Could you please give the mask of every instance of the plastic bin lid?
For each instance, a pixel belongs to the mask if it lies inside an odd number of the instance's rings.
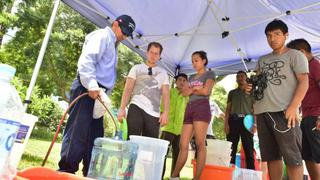
[[[130,135],[130,141],[139,143],[140,142],[146,143],[149,144],[154,144],[162,146],[167,146],[169,145],[169,141],[161,139],[149,137],[134,135]]]
[[[5,75],[11,78],[14,77],[16,70],[15,68],[6,64],[0,64],[0,74]]]

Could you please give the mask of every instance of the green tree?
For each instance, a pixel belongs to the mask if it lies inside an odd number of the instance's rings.
[[[4,35],[7,31],[9,27],[11,27],[13,22],[15,22],[16,18],[16,16],[12,14],[11,15],[11,10],[13,6],[13,0],[3,0],[1,1],[0,2],[0,42],[1,44]]]
[[[72,79],[75,77],[77,60],[80,54],[85,35],[94,30],[96,27],[77,13],[64,4],[61,3],[47,48],[37,81],[37,85],[44,91],[40,93],[49,95],[52,94],[58,95],[66,99],[66,93],[69,89]],[[23,84],[25,85],[29,84],[34,66],[46,31],[54,1],[48,0],[34,0],[30,1],[23,1],[19,6],[18,12],[16,13],[17,19],[11,26],[19,28],[14,38],[9,43],[5,45],[3,49],[0,53],[0,57],[1,61],[14,66],[17,68],[17,75],[23,80]]]
[[[85,35],[97,28],[94,25],[77,13],[61,2],[59,10],[41,68],[37,81],[37,85],[42,89],[42,94],[50,95],[52,94],[57,95],[68,101],[66,94],[69,90],[71,82],[76,75],[77,62],[80,55]],[[34,0],[30,1],[25,1],[20,4],[17,14],[18,20],[11,25],[18,28],[16,35],[4,48],[0,53],[0,58],[2,62],[9,64],[17,68],[17,75],[22,80],[24,85],[28,85],[30,80],[47,26],[51,13],[48,9],[52,9],[53,5],[53,1],[49,0]],[[125,81],[125,77],[132,66],[142,61],[142,58],[124,45],[120,45],[118,56],[117,81],[111,97],[114,103],[115,107],[119,106]]]
[[[111,97],[114,107],[117,108],[120,106],[121,100],[122,95],[125,84],[127,74],[133,65],[143,62],[143,60],[139,55],[123,45],[120,45],[118,49],[118,56],[117,75],[117,80],[114,88],[112,92]]]
[[[40,88],[36,86],[33,91],[33,93],[31,97],[32,102],[28,108],[27,113],[29,113],[38,117],[39,118],[37,124],[37,126],[45,127],[46,128],[50,131],[55,131],[59,122],[59,121],[62,116],[62,110],[59,106],[55,101],[53,101],[51,97],[46,95],[41,97],[40,92],[41,94],[41,90]],[[19,78],[15,78],[12,82],[16,88],[22,100],[23,99],[25,98],[25,94],[27,87],[23,85],[21,80]],[[65,124],[62,124],[62,129],[64,128]]]
[[[66,5],[61,3],[43,61],[36,85],[31,98],[33,102],[29,107],[28,111],[40,118],[38,125],[48,127],[53,131],[57,124],[56,119],[60,119],[60,117],[56,117],[57,113],[56,104],[51,103],[51,95],[57,95],[68,101],[66,94],[69,90],[72,80],[76,77],[77,62],[82,50],[85,35],[96,29],[94,25]],[[53,6],[53,0],[31,0],[27,1],[23,1],[19,6],[15,21],[7,19],[11,28],[16,27],[18,30],[12,40],[5,45],[0,51],[0,61],[16,67],[17,71],[16,75],[20,80],[18,84],[21,97],[24,99],[26,90],[31,78],[32,74],[51,14],[51,10]],[[126,77],[131,67],[135,64],[142,62],[142,58],[125,46],[120,43],[118,55],[117,81],[111,96],[115,108],[119,107]],[[114,128],[111,119],[107,117],[106,122],[107,134],[112,134]]]
[[[213,89],[213,93],[212,93],[211,97],[217,104],[222,111],[225,112],[227,99],[227,94],[225,90],[222,86],[215,85]],[[224,120],[221,118],[219,118],[215,117],[213,125],[213,131],[215,134],[216,138],[224,140],[225,139],[224,126]]]

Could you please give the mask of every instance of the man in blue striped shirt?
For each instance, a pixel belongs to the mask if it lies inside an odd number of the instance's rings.
[[[87,176],[94,139],[98,137],[103,137],[104,130],[103,127],[103,117],[96,119],[93,118],[93,112],[95,99],[98,97],[101,89],[107,91],[112,89],[115,83],[116,77],[117,53],[117,46],[120,41],[124,40],[129,36],[131,36],[135,28],[135,23],[131,17],[127,15],[121,15],[113,22],[111,27],[108,27],[94,31],[86,36],[81,55],[78,62],[77,78],[73,82],[71,86],[71,93],[70,102],[80,95],[89,91],[89,95],[82,98],[74,105],[70,111],[70,115],[67,122],[66,128],[64,132],[61,153],[61,159],[59,162],[59,171],[74,173],[78,170],[81,159],[83,162],[83,175]]]

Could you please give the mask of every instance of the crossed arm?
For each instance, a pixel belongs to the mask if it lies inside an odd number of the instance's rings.
[[[186,85],[187,86],[183,87],[182,95],[185,96],[195,95],[199,95],[208,96],[211,92],[215,82],[214,81],[213,79],[207,79],[203,87],[199,86],[193,87],[191,88]]]

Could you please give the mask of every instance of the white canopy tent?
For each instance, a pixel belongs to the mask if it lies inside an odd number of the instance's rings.
[[[192,72],[191,57],[192,52],[199,50],[205,50],[208,54],[209,62],[208,67],[216,71],[217,74],[230,74],[240,70],[252,69],[257,58],[262,55],[270,52],[264,33],[264,29],[267,23],[276,18],[281,19],[287,23],[289,27],[289,39],[304,38],[310,42],[314,51],[320,52],[320,2],[316,0],[229,0],[128,0],[62,0],[67,4],[101,28],[109,25],[118,15],[125,14],[132,16],[136,23],[137,28],[133,39],[130,39],[125,42],[126,45],[144,57],[147,45],[150,41],[156,41],[161,42],[164,47],[161,61],[161,65],[167,70],[169,74],[174,75],[177,68],[186,73]]]
[[[95,0],[64,0],[62,1],[92,22],[102,28],[106,26],[110,26],[114,19],[121,14],[127,14],[133,17],[136,23],[136,28],[133,39],[128,39],[123,43],[143,57],[144,57],[148,43],[154,41],[160,42],[165,47],[159,64],[166,69],[168,73],[172,76],[176,74],[178,70],[185,73],[192,73],[191,55],[193,51],[202,50],[207,51],[209,61],[208,66],[219,75],[235,73],[239,70],[249,70],[254,68],[256,61],[258,57],[271,51],[267,43],[264,31],[266,24],[276,18],[282,19],[289,27],[289,40],[300,38],[304,38],[309,41],[315,54],[320,54],[320,1],[316,0],[212,0]],[[27,93],[26,100],[30,99],[31,93],[37,77],[55,16],[60,0],[55,0],[55,6],[49,23],[48,28]]]

